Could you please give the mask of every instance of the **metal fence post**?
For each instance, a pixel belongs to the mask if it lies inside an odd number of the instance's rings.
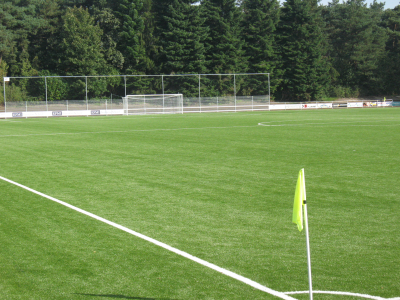
[[[88,96],[87,81],[87,76],[85,76],[85,82],[86,96],[86,100],[87,112],[87,116],[89,116],[89,114],[88,109],[89,111],[88,102]]]
[[[270,75],[268,72],[268,95],[269,105],[268,106],[270,111]]]
[[[7,112],[6,105],[6,79],[7,78],[3,77],[3,83],[4,99],[4,105],[5,113]]]
[[[165,102],[164,87],[164,75],[160,76],[162,77],[162,88],[163,102],[163,113],[165,113],[164,109],[165,107]]]
[[[200,80],[201,76],[199,73],[199,100],[201,96],[201,85]]]
[[[47,83],[47,77],[45,77],[45,92],[46,106],[46,110],[48,113],[48,98]],[[48,114],[47,117],[48,119]]]
[[[125,95],[124,95],[126,98],[127,94],[127,90],[126,79],[126,75],[124,75],[124,87],[125,93],[124,91]]]
[[[235,107],[235,113],[236,111],[236,105],[237,107],[236,100],[236,74],[234,74],[234,93]]]

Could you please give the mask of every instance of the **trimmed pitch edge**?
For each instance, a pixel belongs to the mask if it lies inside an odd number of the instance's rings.
[[[200,264],[223,274],[230,277],[240,281],[257,289],[285,300],[296,300],[296,299],[284,293],[273,290],[247,278],[225,269],[203,260],[171,246],[144,235],[118,224],[81,209],[62,201],[55,198],[42,193],[23,185],[8,179],[1,176],[0,175],[0,179],[7,182],[55,202],[102,222],[131,234],[177,254]]]

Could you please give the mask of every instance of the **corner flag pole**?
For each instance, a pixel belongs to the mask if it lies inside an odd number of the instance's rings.
[[[310,300],[313,300],[312,283],[311,263],[310,248],[309,240],[308,221],[307,208],[306,201],[305,199],[304,202],[304,212],[305,226],[306,234],[307,252],[308,270],[309,288]]]
[[[308,270],[309,288],[309,292],[310,300],[313,300],[312,284],[311,263],[310,250],[309,239],[308,220],[306,198],[306,192],[304,172],[304,168],[300,170],[297,181],[294,201],[293,218],[293,222],[297,224],[299,231],[302,231],[303,227],[303,206],[304,208],[304,216],[306,236],[307,252]]]

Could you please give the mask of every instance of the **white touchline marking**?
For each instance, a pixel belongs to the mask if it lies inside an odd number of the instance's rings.
[[[42,193],[23,185],[6,178],[0,176],[0,179],[43,197],[79,212],[100,221],[147,241],[198,263],[244,283],[253,287],[257,289],[268,293],[282,299],[289,300],[297,300],[281,292],[275,291],[247,278],[230,271],[198,258],[178,249],[161,242],[113,222],[103,218],[79,208],[55,198]]]
[[[0,135],[0,138],[7,137],[17,137],[40,136],[46,136],[69,135],[92,134],[116,133],[142,132],[163,131],[170,131],[189,130],[193,130],[216,129],[223,129],[236,128],[240,128],[257,127],[253,125],[248,125],[250,126],[242,126],[210,127],[188,128],[182,128],[158,129],[128,130],[112,131],[82,132],[72,132],[68,133],[68,132],[53,133],[31,134],[20,134],[4,135]]]
[[[268,124],[274,122],[261,122],[257,124],[260,126],[269,127],[273,127],[294,126],[307,126],[312,125],[310,126],[320,125],[322,125],[318,127],[333,126],[338,126],[357,127],[384,127],[399,126],[400,124],[351,124],[355,122],[341,122],[321,123],[312,123],[282,124]],[[277,123],[279,122],[275,122],[273,123]]]
[[[313,294],[332,294],[337,295],[352,296],[357,297],[370,299],[377,300],[395,300],[400,299],[399,297],[397,298],[391,298],[389,299],[377,296],[373,296],[364,294],[347,292],[333,291],[313,291]],[[308,291],[298,291],[294,292],[286,292],[284,293],[288,295],[301,294],[307,294],[310,292]]]

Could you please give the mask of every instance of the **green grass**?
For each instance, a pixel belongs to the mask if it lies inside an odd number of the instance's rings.
[[[291,221],[293,198],[298,171],[304,167],[307,189],[314,290],[354,292],[387,298],[400,297],[400,197],[400,109],[345,109],[337,110],[196,114],[153,116],[64,118],[0,120],[0,175],[141,233],[281,292],[308,290],[305,236]],[[2,299],[279,299],[173,253],[6,182],[0,180],[0,291]],[[360,299],[347,296],[316,294],[314,300],[347,299]],[[308,299],[308,294],[292,296],[297,299]]]

